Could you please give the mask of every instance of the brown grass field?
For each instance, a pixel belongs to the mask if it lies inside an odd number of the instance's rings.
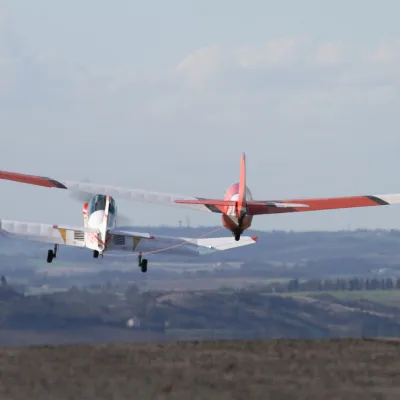
[[[304,340],[183,342],[153,344],[81,345],[30,347],[3,347],[0,351],[0,400],[45,399],[59,400],[70,399],[221,399],[344,399],[348,400],[389,399],[398,400],[400,396],[400,342],[388,340],[334,340],[308,341]]]

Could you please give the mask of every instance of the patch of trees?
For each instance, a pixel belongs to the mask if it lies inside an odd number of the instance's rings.
[[[388,290],[400,290],[400,278],[384,278],[380,279],[376,278],[370,278],[354,277],[349,279],[345,278],[329,279],[314,279],[302,281],[298,279],[293,279],[287,282],[276,282],[266,285],[266,290],[269,292],[276,292],[280,293],[289,292],[301,292],[324,291],[353,291]]]

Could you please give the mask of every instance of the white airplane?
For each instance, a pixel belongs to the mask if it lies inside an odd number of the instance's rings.
[[[256,243],[258,239],[256,236],[250,237],[243,237],[240,242],[235,241],[233,237],[205,238],[184,238],[178,237],[156,236],[146,233],[135,232],[128,229],[118,229],[117,224],[117,209],[115,201],[111,196],[98,194],[91,197],[90,201],[83,206],[84,227],[71,227],[37,223],[13,221],[0,219],[0,233],[13,237],[54,244],[54,249],[48,249],[47,262],[50,263],[56,258],[59,245],[75,246],[92,250],[94,258],[103,257],[104,253],[113,250],[133,252],[138,252],[138,263],[143,273],[147,272],[148,259],[142,258],[142,254],[157,252],[166,252],[171,254],[195,256],[208,254],[213,252],[226,250]]]

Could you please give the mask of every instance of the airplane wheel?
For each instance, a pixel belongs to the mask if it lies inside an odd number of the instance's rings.
[[[240,235],[241,237],[240,233],[236,234],[235,235],[235,241],[239,241],[240,239]]]
[[[143,259],[141,263],[141,271],[144,273],[148,272],[147,271],[147,263],[148,263],[147,259]]]
[[[98,258],[99,254],[99,251],[95,250],[93,252],[93,256],[94,258]]]
[[[54,253],[53,250],[48,250],[47,261],[47,263],[52,263],[54,257]]]

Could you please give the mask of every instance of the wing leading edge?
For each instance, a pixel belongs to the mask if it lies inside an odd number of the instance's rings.
[[[317,211],[339,209],[390,205],[400,203],[400,193],[395,194],[391,194],[369,195],[344,197],[322,198],[301,199],[289,200],[280,200],[275,203],[287,203],[287,207],[279,207],[271,206],[269,201],[252,201],[247,204],[248,213],[252,215],[274,214],[281,213],[298,212]],[[294,203],[297,203],[303,205],[301,207],[289,205]]]
[[[107,246],[107,250],[135,251],[146,253],[164,253],[180,255],[198,256],[212,253],[218,251],[223,251],[235,248],[251,245],[257,243],[258,237],[243,236],[240,241],[235,241],[233,237],[205,238],[198,239],[194,238],[175,237],[163,236],[157,236],[146,233],[131,232],[124,230],[113,229],[108,231],[109,237]]]
[[[178,204],[174,200],[197,200],[198,198],[174,194],[149,191],[138,189],[132,189],[115,186],[84,182],[66,181],[56,180],[51,178],[33,175],[24,174],[6,171],[0,171],[0,179],[6,180],[50,188],[64,189],[69,191],[93,194],[100,194],[109,195],[113,197],[140,202],[151,203],[168,206],[183,207],[200,211],[217,212],[221,212],[201,204]]]
[[[170,206],[184,207],[195,210],[212,212],[217,213],[224,213],[227,207],[234,205],[232,201],[209,199],[135,189],[129,189],[115,186],[92,183],[56,180],[51,178],[5,171],[0,171],[0,179],[51,188],[61,189],[78,192],[82,192],[90,194],[100,194],[109,195],[116,198],[120,198],[140,202],[151,203]],[[318,198],[287,200],[250,201],[246,203],[247,213],[251,215],[258,215],[297,212],[315,211],[388,205],[400,203],[400,193],[394,194],[366,195],[343,197]]]
[[[342,197],[281,200],[249,201],[245,203],[247,214],[252,215],[274,214],[283,213],[329,210],[337,209],[366,207],[387,205],[400,203],[400,194],[384,194],[380,195],[371,195]],[[174,201],[179,204],[205,204],[212,212],[220,212],[227,213],[228,208],[237,205],[237,201],[227,200],[209,199],[183,200],[179,199]]]
[[[97,232],[97,230],[83,227],[76,228],[72,227],[63,227],[56,225],[28,222],[24,222],[0,219],[0,232],[8,236],[35,241],[49,243],[80,247],[85,247],[84,232]]]
[[[143,233],[124,230],[113,229],[108,231],[106,251],[117,250],[143,252],[160,252],[181,255],[197,256],[240,247],[256,243],[258,238],[256,237],[242,237],[240,241],[236,242],[233,237],[226,237],[202,239],[160,236],[155,236],[148,233]],[[89,228],[79,227],[71,227],[29,222],[24,222],[0,219],[0,233],[8,236],[40,242],[79,247],[85,248],[84,232],[98,233],[98,230]]]

